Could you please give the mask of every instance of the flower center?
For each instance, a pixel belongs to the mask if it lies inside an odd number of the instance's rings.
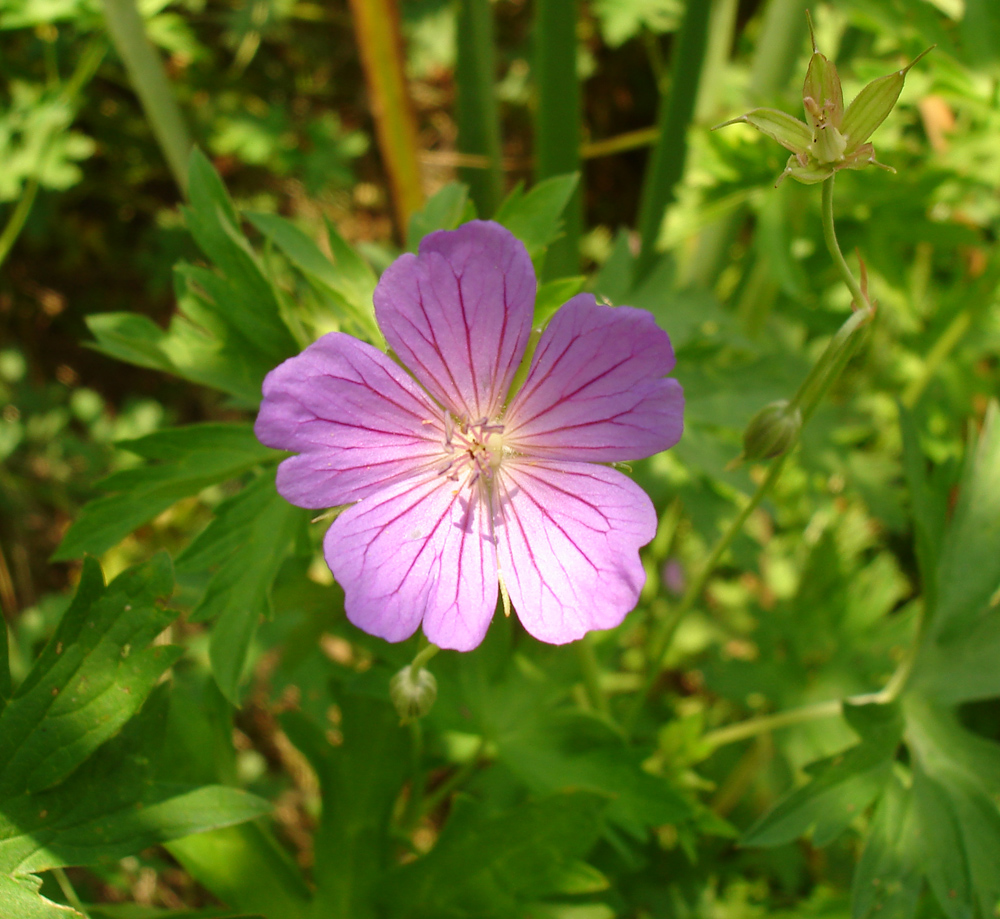
[[[466,476],[467,484],[471,485],[481,477],[489,482],[501,464],[503,452],[503,425],[485,418],[474,421],[464,418],[457,419],[449,414],[445,416],[445,437],[444,446],[447,458],[441,473],[451,480],[458,481],[461,476]]]

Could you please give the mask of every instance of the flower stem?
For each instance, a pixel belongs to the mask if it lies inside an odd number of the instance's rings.
[[[838,716],[842,710],[842,701],[837,699],[813,704],[786,711],[754,718],[708,732],[702,737],[702,741],[714,749],[732,743],[758,736],[791,725]]]
[[[859,343],[861,335],[857,334],[874,316],[874,308],[864,290],[851,273],[839,247],[833,221],[833,176],[823,182],[822,195],[823,231],[827,247],[855,301],[856,309],[835,334],[791,400],[791,406],[801,409],[803,425],[808,421],[826,392],[844,368]],[[699,573],[691,582],[672,614],[661,620],[649,643],[648,668],[641,689],[625,722],[626,732],[631,733],[647,696],[659,673],[663,660],[681,622],[701,595],[717,565],[751,514],[760,504],[780,476],[788,456],[798,440],[801,430],[783,455],[773,461],[764,479],[752,496],[719,539]]]
[[[708,559],[688,585],[680,601],[671,614],[660,621],[649,642],[649,647],[647,672],[633,708],[625,720],[626,732],[631,733],[646,698],[660,670],[664,656],[669,648],[680,624],[700,596],[720,560],[751,514],[761,502],[780,475],[787,458],[787,453],[773,462],[765,478],[752,496],[716,543]]]
[[[485,736],[470,758],[463,763],[443,782],[430,794],[424,797],[421,816],[433,813],[448,796],[470,778],[478,766],[487,746],[487,741]]]
[[[441,650],[439,646],[428,642],[415,656],[410,665],[411,676],[415,677],[424,666]]]
[[[52,873],[69,905],[81,915],[85,917],[89,916],[82,904],[66,873],[62,868],[57,867],[52,869]]]
[[[170,170],[181,193],[186,197],[188,160],[193,144],[186,122],[179,107],[159,53],[152,45],[147,35],[145,23],[134,0],[104,0],[104,14],[108,29]]]
[[[867,295],[863,291],[851,272],[843,255],[836,237],[833,213],[833,193],[835,176],[832,175],[822,183],[822,223],[824,239],[828,250],[845,284],[851,292],[856,308],[861,309],[870,305]]]
[[[0,265],[2,265],[23,228],[34,202],[39,184],[37,178],[33,177],[25,183],[23,191],[0,236]]]

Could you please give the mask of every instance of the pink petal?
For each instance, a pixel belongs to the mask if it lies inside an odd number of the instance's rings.
[[[607,467],[582,463],[505,461],[496,479],[498,512],[497,543],[500,572],[520,620],[528,632],[540,640],[559,645],[582,637],[588,630],[616,627],[635,606],[646,577],[637,551],[655,536],[657,520],[653,505],[642,489],[621,473]]]
[[[268,446],[301,453],[281,463],[277,478],[277,490],[292,503],[306,508],[322,508],[354,502],[399,479],[411,476],[442,459],[444,434],[441,410],[402,369],[374,347],[341,333],[330,333],[268,374],[263,385],[264,397],[255,426],[256,437]]]
[[[646,310],[597,305],[592,295],[582,293],[563,304],[542,334],[526,381],[506,412],[504,442],[518,452],[544,458],[610,462],[644,458],[671,447],[680,439],[683,426],[683,393],[678,381],[665,378],[676,361],[669,339]]]
[[[448,479],[433,473],[409,481],[396,483],[344,511],[334,522],[325,537],[324,548],[328,565],[345,592],[346,613],[351,622],[366,631],[390,641],[399,641],[411,636],[421,622],[428,640],[442,647],[469,651],[482,641],[494,612],[498,593],[496,551],[478,487],[462,487]]]
[[[536,284],[532,263],[523,245],[508,230],[493,222],[473,221],[453,231],[438,231],[422,239],[418,255],[404,254],[383,273],[374,294],[376,317],[389,346],[429,391],[454,413],[473,421],[495,416],[501,406],[526,347],[531,327]]]

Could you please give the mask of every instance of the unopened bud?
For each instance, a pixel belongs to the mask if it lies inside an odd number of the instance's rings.
[[[428,713],[434,704],[437,694],[437,683],[433,673],[422,667],[415,671],[411,665],[407,665],[391,678],[390,685],[390,697],[403,723],[422,717]]]
[[[751,461],[775,458],[787,452],[797,440],[802,424],[801,411],[796,407],[792,407],[788,400],[779,400],[764,407],[751,420],[743,435],[743,458]]]

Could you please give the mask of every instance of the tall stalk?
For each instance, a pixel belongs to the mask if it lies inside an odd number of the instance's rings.
[[[416,119],[405,78],[403,48],[396,0],[351,0],[351,5],[356,38],[361,57],[381,155],[390,183],[398,233],[401,239],[405,237],[411,215],[421,208],[424,200],[417,153],[419,148]]]
[[[657,119],[658,137],[651,153],[641,194],[638,226],[640,237],[640,251],[635,268],[635,282],[642,281],[656,261],[656,245],[665,212],[674,199],[676,187],[683,174],[687,148],[686,136],[695,108],[706,45],[712,3],[706,2],[689,2],[676,40],[669,92],[661,98],[660,109]]]
[[[803,425],[807,422],[833,383],[840,375],[859,343],[875,312],[864,284],[855,279],[841,251],[835,232],[833,210],[834,176],[823,182],[822,193],[823,236],[829,253],[843,281],[851,292],[853,300],[853,312],[834,335],[790,401],[790,406],[800,409]],[[626,728],[630,730],[634,727],[646,698],[660,671],[663,660],[682,621],[700,598],[712,574],[753,511],[758,507],[776,483],[800,435],[798,431],[783,454],[773,460],[763,481],[717,541],[708,558],[690,582],[674,610],[659,621],[648,642],[647,671],[642,687],[626,720]]]
[[[109,33],[124,64],[130,80],[181,194],[186,196],[188,158],[194,144],[169,82],[160,56],[147,37],[145,25],[134,0],[103,0],[105,18]]]
[[[470,194],[480,217],[491,217],[499,204],[502,193],[501,149],[499,116],[495,90],[496,63],[493,14],[490,0],[460,0],[458,11],[456,51],[456,109],[458,129],[458,146],[461,153],[483,156],[486,160],[486,167],[482,169],[464,167],[460,171],[461,179],[469,186]]]
[[[576,32],[578,10],[576,0],[537,0],[535,5],[534,64],[537,92],[537,104],[535,114],[535,133],[536,179],[541,180],[557,175],[579,171],[581,164],[580,146],[581,132],[581,92],[576,70],[577,47]],[[582,197],[578,187],[564,211],[564,236],[549,247],[543,270],[543,279],[579,274],[579,242],[583,226]]]

